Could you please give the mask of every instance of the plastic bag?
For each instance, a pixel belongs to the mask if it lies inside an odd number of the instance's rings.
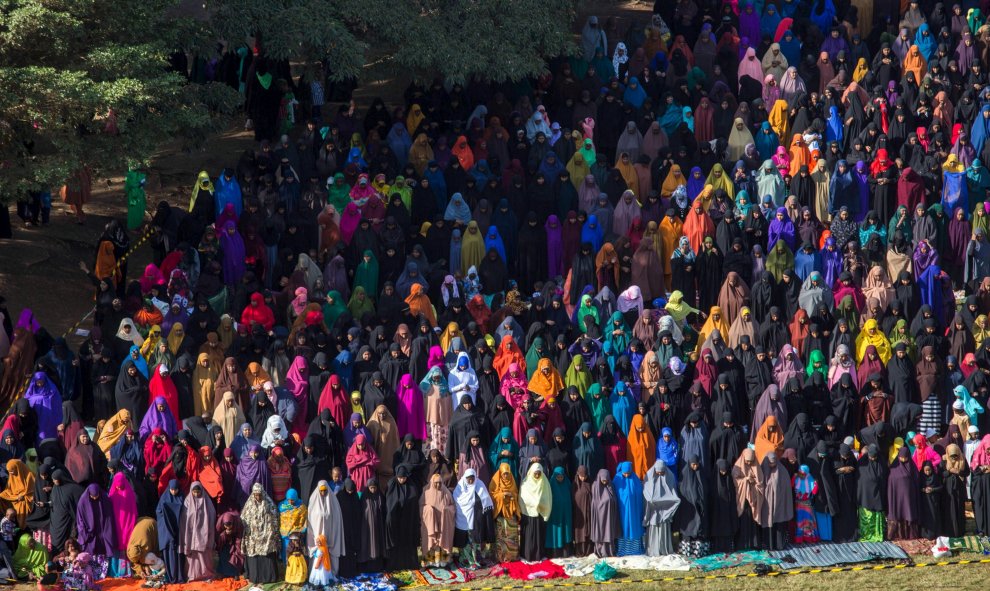
[[[616,569],[608,565],[605,561],[600,561],[595,567],[593,572],[594,580],[597,582],[603,582],[612,579],[617,573]]]

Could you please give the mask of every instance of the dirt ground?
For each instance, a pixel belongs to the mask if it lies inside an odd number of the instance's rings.
[[[7,299],[9,311],[16,317],[22,307],[31,307],[42,323],[55,335],[72,330],[92,309],[94,287],[77,266],[82,260],[92,267],[96,243],[106,223],[114,217],[122,219],[126,212],[126,199],[123,193],[123,170],[118,176],[99,176],[94,179],[93,198],[86,206],[87,218],[84,225],[77,225],[68,207],[56,200],[48,226],[26,227],[20,224],[11,205],[14,228],[14,239],[0,243],[0,293]],[[187,206],[193,183],[200,170],[206,170],[215,178],[225,166],[233,165],[244,150],[255,147],[251,133],[243,131],[243,119],[238,118],[226,132],[210,138],[202,150],[187,153],[170,144],[164,144],[150,167],[146,189],[149,210],[163,198],[174,206]],[[611,16],[617,32],[625,32],[633,18],[644,23],[653,4],[645,2],[602,2],[589,0],[582,4],[575,26],[579,30],[588,14],[598,14],[604,23]],[[354,95],[360,107],[369,103],[373,96],[382,96],[391,105],[399,98],[408,81],[402,78],[383,78],[372,68]],[[150,249],[145,246],[136,250],[128,261],[130,278],[138,276],[151,257]],[[608,30],[611,46],[617,33]],[[135,233],[132,243],[140,236]]]

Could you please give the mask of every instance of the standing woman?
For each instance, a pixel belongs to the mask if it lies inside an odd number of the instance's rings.
[[[594,544],[594,552],[601,558],[615,556],[616,541],[620,535],[620,524],[619,517],[617,496],[607,469],[599,469],[595,483],[592,486],[592,495],[591,508],[592,512],[591,531],[591,540]]]
[[[422,520],[421,525],[422,539],[421,546],[423,556],[427,565],[434,567],[443,567],[448,564],[452,554],[455,525],[455,515],[456,511],[453,498],[450,492],[443,483],[440,474],[433,474],[421,499],[421,510]]]
[[[81,550],[88,553],[104,563],[113,555],[115,547],[115,521],[113,517],[113,505],[97,484],[90,484],[79,500],[76,511],[76,529],[78,533],[77,537]]]
[[[679,529],[681,533],[681,544],[678,553],[692,557],[700,557],[708,554],[709,543],[707,539],[711,528],[708,501],[710,490],[710,482],[698,456],[693,455],[688,457],[682,470],[679,486],[681,500],[677,516]]]
[[[944,501],[945,497],[945,489],[941,475],[930,461],[925,461],[920,471],[919,478],[921,490],[921,499],[920,536],[933,541],[944,530],[948,530],[948,525],[943,525],[943,516],[948,517]]]
[[[887,477],[888,469],[886,465],[886,460],[879,457],[879,447],[875,444],[869,444],[866,455],[860,458],[858,469],[857,494],[857,502],[859,506],[859,542],[878,542],[883,541],[886,527],[884,514],[886,510],[887,490]]]
[[[190,493],[184,500],[179,532],[180,550],[186,561],[187,581],[207,581],[215,578],[214,557],[216,513],[213,503],[199,482],[193,482],[190,486]]]
[[[795,503],[795,543],[816,543],[820,540],[813,500],[819,492],[819,485],[807,465],[801,465],[792,480]]]
[[[911,457],[909,447],[905,446],[900,448],[896,457],[890,468],[887,484],[887,499],[888,503],[887,524],[887,540],[915,539],[919,537],[919,523],[921,519],[921,510],[920,489],[918,469]]]
[[[407,466],[401,465],[395,470],[396,475],[389,484],[386,494],[385,528],[386,540],[386,571],[415,569],[420,568],[417,552],[421,531],[420,494],[416,485],[410,477],[410,472]]]
[[[557,558],[566,557],[570,545],[573,539],[573,514],[571,490],[564,466],[556,466],[550,478],[550,486],[552,499],[550,516],[547,524],[546,545],[552,557]]]
[[[789,531],[789,522],[794,518],[794,504],[791,480],[787,470],[777,458],[776,453],[771,452],[764,457],[761,467],[765,484],[765,501],[763,508],[761,521],[768,550],[783,550],[788,543]]]
[[[645,527],[645,553],[650,556],[663,556],[675,553],[672,537],[672,522],[676,514],[680,501],[676,491],[676,484],[673,474],[663,460],[657,460],[647,474],[643,489],[645,512],[643,519],[643,523]]]
[[[736,488],[736,503],[739,520],[739,531],[736,544],[738,550],[756,549],[761,547],[760,538],[761,529],[764,525],[763,518],[763,506],[766,502],[765,495],[765,483],[760,465],[753,450],[746,448],[735,462],[732,472]]]
[[[591,537],[591,524],[593,520],[592,507],[592,485],[587,467],[579,464],[573,484],[572,495],[573,537],[574,556],[579,557],[587,556],[593,553],[594,547]]]
[[[242,551],[243,543],[243,527],[237,511],[229,511],[220,516],[216,528],[216,547],[218,554],[218,561],[217,572],[220,577],[227,578],[240,578],[243,573],[245,558]]]
[[[634,470],[631,462],[627,461],[620,464],[617,469],[617,473],[613,480],[613,486],[619,500],[619,513],[621,528],[621,535],[618,540],[617,546],[618,556],[638,555],[643,554],[644,550],[642,540],[644,531],[643,524],[643,510],[644,506],[643,485]]]
[[[130,564],[126,557],[127,545],[137,520],[137,497],[131,485],[124,472],[117,472],[113,477],[108,495],[113,510],[115,530],[114,558],[111,562],[111,572],[117,574],[114,576],[125,576],[130,574]]]
[[[521,513],[519,502],[519,493],[511,465],[507,463],[500,463],[497,472],[489,484],[489,490],[494,506],[495,540],[495,558],[500,562],[510,562],[518,559],[519,551],[519,528]]]
[[[358,558],[358,568],[360,573],[373,573],[382,571],[384,564],[385,538],[385,518],[384,514],[385,502],[385,496],[380,490],[376,479],[372,479],[367,485],[361,496],[362,519],[361,538],[361,545]]]
[[[545,523],[549,518],[552,507],[552,499],[550,485],[545,475],[541,464],[535,462],[530,465],[520,488],[520,508],[522,516],[521,521],[520,544],[521,550],[520,554],[523,560],[532,561],[541,561],[544,555],[545,537]]]
[[[277,513],[275,505],[261,484],[256,483],[252,486],[251,494],[246,501],[242,510],[241,519],[244,529],[243,550],[246,560],[246,576],[254,585],[273,583],[279,581],[277,555],[281,540],[279,533]]]
[[[734,547],[734,541],[738,532],[739,520],[737,513],[737,506],[735,486],[732,473],[732,464],[726,458],[718,458],[714,472],[713,495],[710,511],[712,523],[720,524],[720,527],[714,529],[712,534],[710,551],[717,553],[733,552]]]
[[[317,547],[316,540],[319,535],[326,536],[332,567],[332,571],[335,575],[340,569],[339,557],[344,554],[344,537],[342,517],[339,502],[326,480],[320,480],[311,495],[307,506],[308,526],[306,530],[307,540],[307,548],[311,554]]]
[[[184,503],[178,480],[173,479],[168,482],[168,488],[161,496],[156,510],[158,539],[158,546],[166,568],[166,581],[173,584],[186,582],[185,573],[185,557],[179,548],[181,539],[180,534],[183,507]]]
[[[944,489],[944,514],[942,530],[938,533],[954,537],[964,536],[966,522],[965,511],[965,505],[967,497],[967,481],[970,471],[961,448],[956,444],[951,444],[945,447],[945,454],[939,468],[941,469]]]
[[[454,545],[461,549],[459,553],[460,564],[468,564],[476,568],[479,564],[479,557],[484,558],[486,546],[494,541],[494,525],[492,519],[494,504],[488,490],[481,482],[474,469],[467,469],[453,492],[453,497],[456,503]]]

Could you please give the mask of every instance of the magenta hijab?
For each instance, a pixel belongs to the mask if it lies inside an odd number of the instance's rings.
[[[137,502],[136,495],[130,483],[123,472],[117,472],[113,477],[108,495],[112,507],[114,519],[116,549],[120,551],[126,551],[131,535],[137,520]]]

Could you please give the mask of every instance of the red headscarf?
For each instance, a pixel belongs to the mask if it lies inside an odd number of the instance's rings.
[[[682,230],[684,235],[689,239],[692,249],[696,253],[701,253],[703,242],[706,236],[715,236],[715,229],[714,224],[707,212],[700,197],[696,198],[685,219]],[[696,210],[700,209],[700,213]]]
[[[893,164],[889,157],[888,152],[885,148],[882,148],[877,151],[876,157],[870,166],[871,175],[875,176],[881,174],[891,168]]]

